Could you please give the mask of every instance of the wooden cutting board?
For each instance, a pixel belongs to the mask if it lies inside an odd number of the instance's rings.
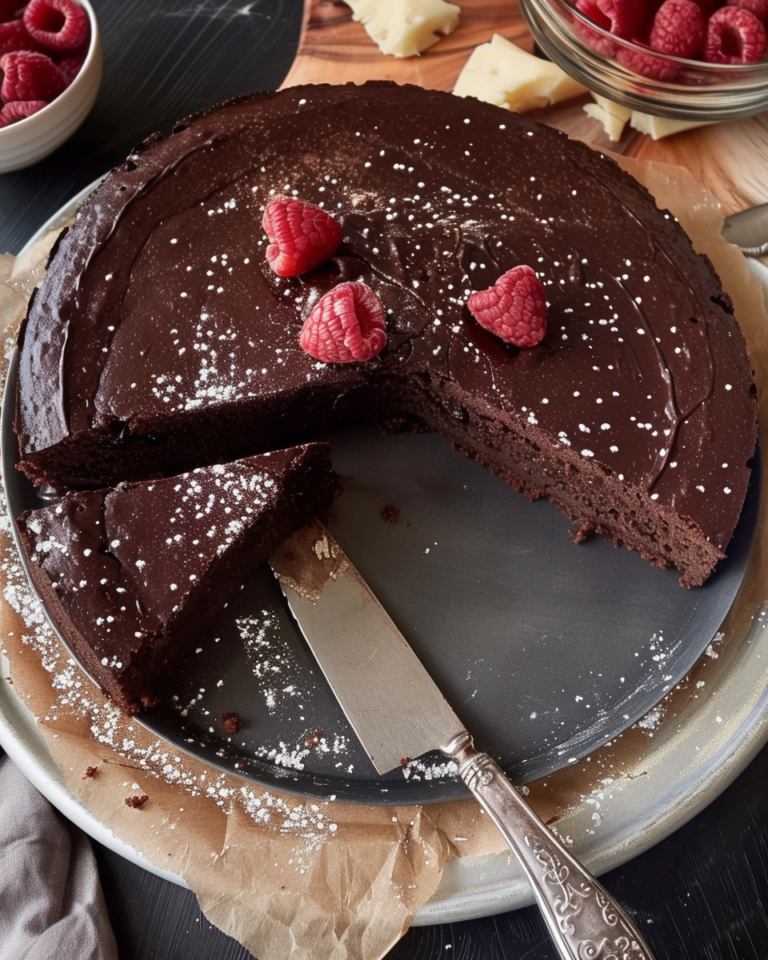
[[[400,59],[381,54],[362,26],[352,20],[351,9],[341,0],[306,0],[304,19],[296,60],[283,86],[305,83],[339,83],[383,79],[418,84],[431,89],[451,90],[458,74],[474,47],[489,40],[497,32],[530,52],[534,43],[516,0],[458,0],[462,11],[459,27],[419,57]],[[768,112],[747,119],[703,127],[657,141],[630,129],[618,143],[608,140],[599,123],[587,117],[582,108],[587,97],[531,114],[598,148],[646,160],[657,160],[685,166],[720,199],[726,214],[757,203],[768,202]]]

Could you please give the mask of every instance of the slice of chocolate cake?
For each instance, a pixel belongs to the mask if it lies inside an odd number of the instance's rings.
[[[684,585],[701,584],[725,552],[745,499],[756,435],[756,400],[745,344],[712,265],[697,255],[678,223],[610,159],[550,128],[483,103],[419,88],[373,83],[360,86],[306,86],[241,98],[187,119],[168,138],[152,137],[97,188],[56,250],[21,334],[16,425],[23,469],[33,481],[79,487],[166,474],[267,449],[330,426],[364,418],[415,417],[531,497],[547,496],[577,523],[579,537],[594,529],[633,548],[658,565],[679,567]],[[363,281],[378,297],[386,315],[387,346],[368,363],[322,363],[302,351],[299,336],[305,317],[322,296],[345,281]],[[280,278],[269,268],[262,218],[268,200],[280,194],[324,207],[340,224],[344,241],[329,261],[299,276]],[[546,291],[548,326],[544,341],[527,350],[506,344],[475,322],[466,302],[519,264],[534,268]]]
[[[327,505],[337,489],[327,445],[317,443],[200,469],[163,480],[122,484],[112,489],[69,493],[58,503],[24,513],[17,523],[32,579],[72,652],[104,690],[123,709],[132,714],[152,702],[155,685],[173,663],[201,637],[212,620],[252,570],[282,537]]]

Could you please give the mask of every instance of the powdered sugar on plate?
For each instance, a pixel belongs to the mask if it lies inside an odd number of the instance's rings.
[[[11,523],[4,500],[0,508],[0,530],[5,538],[0,563],[4,598],[19,617],[25,629],[19,638],[10,630],[6,638],[9,645],[18,639],[39,658],[42,668],[50,675],[51,703],[36,719],[54,727],[59,720],[73,715],[87,721],[90,734],[97,743],[109,748],[136,770],[178,787],[189,795],[209,797],[227,815],[237,808],[243,811],[255,822],[301,839],[307,843],[306,852],[319,846],[336,831],[337,826],[327,814],[327,803],[291,802],[269,790],[262,790],[213,767],[204,768],[197,762],[161,739],[149,737],[143,727],[100,696],[62,645],[46,616],[41,602],[31,588],[11,537]],[[282,745],[264,749],[265,757],[277,762],[297,757],[298,752]]]

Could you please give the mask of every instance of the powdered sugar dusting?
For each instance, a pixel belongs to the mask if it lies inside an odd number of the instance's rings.
[[[300,672],[289,647],[281,638],[279,621],[275,611],[263,610],[260,616],[247,616],[238,618],[237,625],[249,661],[270,713],[274,713],[284,700],[304,699],[306,695],[299,682]]]
[[[444,779],[448,777],[455,777],[458,773],[458,766],[453,760],[445,761],[426,762],[418,758],[417,760],[410,760],[402,766],[403,775],[408,780],[423,780],[427,781]]]
[[[61,644],[46,616],[40,601],[32,590],[10,537],[11,523],[3,501],[0,516],[0,529],[5,538],[0,565],[6,602],[19,614],[25,630],[19,640],[39,656],[42,667],[50,675],[52,698],[50,706],[39,719],[51,725],[70,714],[87,720],[92,737],[142,772],[177,787],[192,796],[209,797],[227,815],[237,808],[245,812],[254,822],[304,841],[298,853],[299,859],[322,844],[336,832],[337,826],[329,816],[327,803],[294,802],[210,767],[204,767],[159,738],[147,738],[146,731],[107,700],[102,699]],[[297,748],[287,749],[282,744],[277,748],[264,748],[264,756],[276,762],[285,757],[298,757]],[[343,751],[343,744],[335,743],[332,747]]]

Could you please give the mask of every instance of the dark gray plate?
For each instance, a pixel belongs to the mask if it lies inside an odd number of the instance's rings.
[[[746,569],[756,526],[759,481],[755,474],[729,555],[703,588],[681,589],[676,571],[659,571],[633,553],[595,537],[577,547],[568,537],[569,522],[545,500],[532,504],[434,434],[384,434],[372,425],[331,434],[334,463],[345,489],[334,505],[329,527],[419,655],[482,749],[491,753],[518,783],[545,775],[590,752],[645,714],[684,676],[712,640],[731,605]],[[190,655],[161,689],[164,705],[141,717],[143,725],[186,752],[256,782],[305,795],[371,803],[417,803],[462,797],[466,789],[447,773],[440,755],[424,758],[381,778],[371,766],[292,621],[271,572],[265,565],[254,571],[220,617],[209,639]],[[3,410],[3,469],[11,516],[42,502],[15,468],[11,374]],[[226,712],[238,713],[243,727],[229,736],[219,717]]]

